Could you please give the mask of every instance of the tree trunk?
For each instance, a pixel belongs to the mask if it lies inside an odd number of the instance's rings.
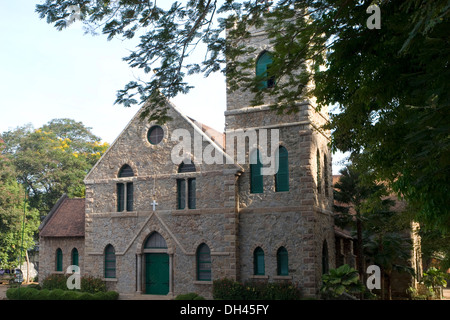
[[[30,265],[29,261],[28,252],[29,251],[25,250],[26,265],[28,266],[26,268],[27,272],[26,279],[26,283],[29,283],[30,273]]]
[[[387,289],[386,287],[387,295],[387,300],[392,300],[391,285],[391,281],[390,272],[387,272],[386,275]]]
[[[364,259],[363,252],[362,231],[362,223],[358,216],[356,221],[357,227],[357,248],[358,262],[358,266],[357,266],[361,281],[365,284],[365,280]]]

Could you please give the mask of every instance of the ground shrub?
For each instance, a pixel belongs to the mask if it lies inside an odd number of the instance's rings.
[[[6,296],[9,300],[13,300],[17,299],[17,292],[18,288],[11,288],[6,291]]]
[[[89,276],[80,276],[80,291],[84,292],[88,292],[93,294],[99,292],[107,292],[106,282],[100,278]],[[67,280],[71,275],[54,274],[49,276],[44,280],[42,285],[42,289],[55,290],[53,289],[69,290],[67,287]]]
[[[67,290],[67,282],[68,276],[60,274],[54,274],[49,276],[43,280],[42,289],[54,290],[55,289]]]
[[[299,287],[291,282],[282,282],[278,283],[255,281],[241,283],[228,279],[221,279],[213,281],[213,298],[217,300],[297,300],[301,299],[301,291]]]
[[[189,293],[185,294],[181,294],[176,297],[175,300],[205,300],[205,298],[201,296],[196,293]]]
[[[6,294],[8,299],[13,300],[117,300],[119,296],[118,292],[113,291],[103,292],[98,292],[94,294],[86,292],[64,290],[60,289],[56,289],[52,290],[45,289],[39,290],[35,288],[29,288],[25,287],[20,289],[16,288],[11,288],[7,290]]]
[[[48,295],[48,299],[51,300],[63,300],[62,298],[64,294],[64,290],[60,289],[59,289],[50,290],[50,291]]]
[[[105,292],[107,291],[106,284],[101,278],[97,278],[89,276],[84,276],[86,277],[81,277],[81,291],[84,292],[88,292],[94,294],[98,292]]]
[[[223,279],[213,280],[213,298],[217,300],[243,300],[244,295],[243,294],[243,288],[242,284],[230,279],[225,278]]]
[[[116,291],[107,291],[105,294],[106,299],[104,300],[117,300],[119,297],[119,293]]]

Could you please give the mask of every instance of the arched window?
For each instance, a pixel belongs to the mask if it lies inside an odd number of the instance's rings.
[[[197,252],[196,259],[197,257],[197,280],[202,281],[211,281],[211,256],[209,247],[205,244],[203,243],[198,247]]]
[[[124,164],[119,171],[118,177],[130,177],[134,176],[134,173],[131,167],[127,164]]]
[[[104,272],[105,278],[116,278],[116,258],[115,251],[114,247],[110,244],[109,244],[105,247],[104,256]]]
[[[265,270],[264,253],[263,249],[259,247],[257,247],[254,251],[253,255],[254,261],[254,275],[265,275]]]
[[[321,168],[320,153],[318,149],[317,150],[316,157],[317,175],[316,180],[317,178],[317,189],[318,193],[321,193]]]
[[[63,254],[61,249],[59,247],[56,251],[55,268],[56,271],[63,271]]]
[[[260,158],[260,155],[259,150],[256,150],[252,152],[250,159],[250,192],[253,193],[262,193],[263,191],[263,177],[261,173],[262,165]]]
[[[123,183],[117,183],[117,211],[120,212],[124,211],[126,207],[126,211],[133,211],[133,182],[125,182]],[[118,176],[119,178],[126,177],[133,177],[134,173],[132,169],[129,165],[125,164],[120,170]]]
[[[184,161],[179,165],[178,169],[178,173],[195,172],[196,172],[196,169],[194,163],[192,161],[189,163],[185,163]]]
[[[329,262],[328,247],[327,242],[328,241],[324,240],[322,250],[322,274],[325,274],[329,272]]]
[[[288,254],[287,250],[283,247],[280,247],[277,251],[277,275],[286,276],[288,275]]]
[[[325,196],[328,197],[329,195],[329,187],[328,170],[328,166],[327,157],[325,153],[324,155],[324,182]]]
[[[275,176],[275,189],[277,192],[284,191],[289,191],[289,171],[288,156],[288,152],[286,148],[282,146],[280,146],[278,150],[278,170]]]
[[[261,79],[258,85],[258,89],[262,90],[262,89],[274,87],[275,83],[275,79],[274,77],[270,75],[269,70],[268,70],[273,61],[272,56],[269,52],[265,51],[261,53],[256,62],[256,76],[260,79]]]
[[[153,232],[148,238],[144,246],[145,249],[165,249],[167,248],[167,244],[164,238],[157,232]]]
[[[196,178],[182,178],[177,180],[177,208],[183,210],[186,206],[186,196],[187,198],[188,209],[196,209]],[[178,173],[196,172],[195,166],[192,162],[188,163],[182,162],[179,166]],[[186,188],[186,179],[187,181],[187,191]]]
[[[74,265],[79,266],[79,257],[78,250],[75,248],[73,248],[71,254],[72,259],[72,263],[70,264]]]

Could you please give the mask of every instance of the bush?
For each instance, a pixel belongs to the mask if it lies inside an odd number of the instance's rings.
[[[67,290],[67,282],[68,276],[60,274],[53,274],[44,279],[42,286],[42,289],[54,290],[55,289]]]
[[[205,298],[201,296],[196,293],[189,293],[185,294],[181,294],[176,297],[175,300],[205,300]]]
[[[50,290],[50,291],[48,295],[48,299],[51,300],[63,300],[62,298],[64,294],[64,290],[60,289],[59,289]]]
[[[243,287],[241,283],[225,278],[224,279],[214,280],[213,283],[213,298],[217,300],[243,300]]]
[[[80,280],[80,291],[85,292],[91,293],[93,294],[99,292],[106,292],[107,290],[105,281],[100,278],[89,276],[82,276]],[[67,281],[70,275],[55,274],[49,276],[44,280],[42,285],[42,289],[55,290],[53,289],[69,290],[67,287]]]
[[[323,283],[320,291],[324,299],[337,299],[345,293],[350,294],[358,294],[364,291],[364,287],[359,278],[358,271],[346,264],[341,266],[336,269],[330,269],[329,273],[322,275],[322,281]]]
[[[6,291],[6,297],[10,300],[16,300],[17,298],[17,292],[18,288],[11,288]]]
[[[119,293],[116,291],[107,291],[105,294],[105,300],[117,300],[119,297]]]
[[[49,298],[50,290],[46,289],[43,289],[39,291],[39,295],[35,298],[38,300],[49,300]]]
[[[244,283],[240,283],[229,279],[221,279],[213,281],[213,298],[219,300],[297,300],[301,298],[301,292],[298,286],[290,282],[271,283],[252,281]]]
[[[13,300],[117,300],[119,296],[118,292],[113,291],[103,292],[98,292],[94,294],[86,292],[75,291],[71,291],[59,289],[51,290],[45,289],[39,290],[35,288],[28,288],[24,287],[19,289],[15,288],[8,289],[6,293],[8,299]]]
[[[41,290],[41,286],[38,284],[31,284],[27,285],[27,288],[34,288],[38,290]]]
[[[105,292],[107,291],[106,284],[102,279],[93,277],[92,276],[88,276],[86,277],[81,277],[81,291],[84,292],[88,292],[94,294],[98,292]]]

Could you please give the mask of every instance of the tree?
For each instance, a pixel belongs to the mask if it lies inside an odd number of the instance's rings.
[[[9,157],[15,169],[17,179],[30,193],[30,206],[37,209],[42,216],[47,214],[62,194],[66,193],[70,197],[83,197],[85,188],[83,181],[84,177],[100,157],[102,153],[106,151],[108,144],[100,142],[98,137],[91,134],[88,129],[80,123],[67,119],[54,119],[39,129],[34,130],[30,125],[18,128],[12,131],[4,132],[1,136],[5,142],[5,148],[2,152],[5,156]]]
[[[69,25],[75,7],[89,31],[102,29],[109,39],[121,36],[127,40],[140,35],[140,45],[125,59],[132,67],[144,70],[144,77],[130,82],[118,92],[116,102],[125,106],[147,102],[143,116],[163,122],[168,119],[163,97],[170,98],[180,93],[187,93],[191,87],[184,77],[196,73],[227,72],[228,90],[246,89],[255,93],[254,104],[260,103],[266,94],[276,97],[273,107],[280,112],[296,112],[299,102],[305,98],[316,97],[318,111],[324,106],[335,105],[337,111],[326,128],[333,130],[332,147],[350,153],[352,162],[375,172],[378,178],[390,183],[391,187],[417,208],[417,217],[425,227],[450,231],[449,161],[450,147],[449,124],[450,79],[448,33],[450,25],[448,0],[376,1],[381,11],[381,29],[369,29],[366,23],[370,17],[366,10],[373,1],[322,0],[280,1],[275,4],[269,1],[239,1],[225,0],[221,6],[214,0],[175,2],[168,8],[161,8],[156,2],[137,0],[47,0],[35,8],[40,15],[61,30]],[[258,91],[257,84],[261,79],[253,75],[254,59],[242,61],[237,57],[257,49],[244,46],[249,27],[264,27],[270,37],[273,48],[273,61],[267,73],[279,80],[271,90]],[[207,46],[204,60],[191,62],[188,58],[200,42]],[[223,37],[227,28],[227,40]]]
[[[336,212],[335,219],[337,225],[344,227],[355,222],[356,235],[357,241],[356,250],[358,266],[357,268],[362,280],[365,276],[363,243],[363,225],[365,218],[363,214],[371,209],[367,202],[372,203],[386,194],[386,190],[383,185],[375,183],[373,180],[367,179],[368,183],[353,165],[349,165],[340,170],[341,177],[334,185],[334,198],[336,202],[334,206],[334,211]]]
[[[334,186],[334,197],[336,201],[334,205],[336,224],[345,227],[349,225],[356,230],[357,243],[356,248],[358,259],[358,269],[362,280],[366,276],[365,263],[373,263],[381,268],[381,298],[391,299],[391,276],[393,271],[399,271],[414,272],[405,263],[410,257],[411,243],[402,233],[410,227],[410,215],[392,211],[392,207],[396,203],[391,198],[385,184],[374,181],[372,176],[366,173],[362,175],[352,164],[340,170],[341,176],[339,180]]]
[[[39,223],[39,215],[38,211],[29,207],[25,201],[25,189],[16,181],[14,169],[9,159],[0,154],[0,268],[14,268],[19,266],[19,261],[24,261],[26,257],[26,252],[35,246],[34,235],[37,230]],[[0,138],[0,150],[5,146]]]

